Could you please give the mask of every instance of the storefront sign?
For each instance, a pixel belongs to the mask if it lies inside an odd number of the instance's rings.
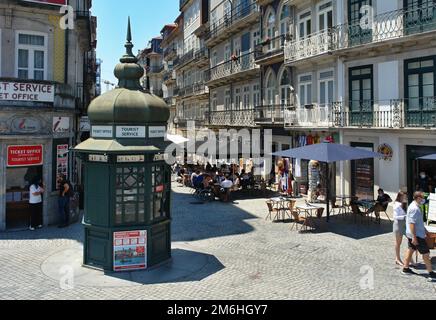
[[[381,144],[378,149],[378,153],[379,153],[385,156],[382,158],[386,161],[392,161],[393,155],[393,150],[391,146],[387,144]]]
[[[56,5],[60,6],[67,5],[67,0],[25,0],[23,1],[30,2],[46,4]]]
[[[131,155],[127,156],[118,156],[117,158],[117,162],[120,163],[129,163],[144,162],[145,160],[145,156],[141,155]]]
[[[113,136],[113,127],[111,126],[93,126],[92,129],[92,137],[95,138],[112,138]]]
[[[34,166],[43,165],[43,145],[37,145],[35,146],[8,146],[7,153],[8,154],[7,159],[7,167],[17,167]]]
[[[0,101],[19,101],[42,102],[54,102],[54,97],[55,89],[54,85],[49,84],[33,83],[4,82],[0,82]]]
[[[166,127],[164,126],[153,126],[149,127],[149,138],[161,138],[165,137],[166,133]]]
[[[79,123],[80,132],[90,132],[91,130],[91,126],[90,121],[88,116],[84,116],[80,118],[80,125]]]
[[[114,232],[114,271],[139,270],[147,269],[147,231],[141,230],[142,231]]]
[[[116,134],[117,138],[144,138],[146,137],[145,132],[145,127],[127,126],[119,126],[118,128],[117,126]]]
[[[41,121],[39,119],[31,117],[18,117],[11,120],[11,131],[15,133],[33,133],[40,132],[42,127]]]
[[[57,155],[56,159],[57,159],[56,163],[56,167],[57,175],[63,175],[68,178],[68,159],[69,145],[67,144],[62,144],[57,146]]]
[[[108,156],[104,155],[89,155],[89,161],[94,162],[100,162],[107,163],[108,161]]]
[[[53,120],[53,133],[68,133],[70,129],[70,118],[68,117],[54,117]]]

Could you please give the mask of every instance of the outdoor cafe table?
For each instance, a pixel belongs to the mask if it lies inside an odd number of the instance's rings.
[[[295,208],[297,209],[299,216],[300,214],[304,215],[304,222],[302,226],[301,227],[300,232],[304,229],[306,232],[310,226],[311,230],[315,228],[313,221],[312,221],[315,216],[316,218],[319,209],[324,209],[324,207],[315,205],[308,204],[304,205],[300,205]],[[297,224],[296,222],[291,229],[292,230]]]
[[[289,209],[289,203],[291,202],[292,198],[288,197],[274,197],[276,198],[271,198],[270,200],[274,208],[278,210],[278,218],[280,215],[284,218],[278,221],[285,221],[286,219],[286,214]]]
[[[362,200],[358,200],[356,203],[358,206],[364,209],[363,214],[364,217],[366,217],[370,215],[371,214],[370,209],[371,209],[376,205],[377,201],[368,199],[364,199]],[[372,216],[370,216],[370,217],[372,221]],[[369,219],[368,222],[369,224]]]

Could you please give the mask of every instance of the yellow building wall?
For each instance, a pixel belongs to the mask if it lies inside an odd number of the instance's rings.
[[[66,34],[65,30],[60,28],[60,22],[61,16],[49,16],[49,20],[53,27],[54,44],[53,57],[53,80],[57,82],[64,83],[65,81],[65,50]]]

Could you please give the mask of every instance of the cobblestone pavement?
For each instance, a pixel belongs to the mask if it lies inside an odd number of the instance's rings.
[[[330,223],[320,222],[317,232],[305,234],[290,231],[290,223],[274,223],[265,220],[266,210],[265,199],[240,200],[233,204],[214,203],[201,205],[195,204],[188,189],[175,187],[173,198],[173,246],[196,253],[209,255],[208,262],[190,275],[167,283],[156,281],[148,283],[134,283],[116,287],[76,284],[74,289],[66,290],[61,289],[59,282],[50,278],[43,273],[42,266],[46,260],[58,252],[80,246],[82,241],[82,228],[79,224],[66,229],[50,228],[36,232],[0,233],[0,299],[201,299],[378,299],[436,299],[436,287],[434,283],[428,283],[424,277],[404,277],[393,263],[393,241],[390,223],[386,221],[381,225],[364,225],[334,217]],[[374,277],[373,288],[365,288],[365,275]]]

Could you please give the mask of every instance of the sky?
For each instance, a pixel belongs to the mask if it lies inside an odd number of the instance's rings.
[[[93,0],[92,14],[97,16],[97,57],[103,61],[102,65],[102,92],[106,92],[106,86],[103,81],[107,80],[113,83],[117,84],[117,80],[113,74],[114,68],[125,51],[124,45],[126,41],[127,25],[128,15],[131,19],[132,33],[132,41],[135,46],[132,51],[136,54],[141,49],[145,48],[151,38],[160,35],[160,32],[165,24],[173,23],[179,13],[179,0],[125,0],[121,1],[113,0]]]

